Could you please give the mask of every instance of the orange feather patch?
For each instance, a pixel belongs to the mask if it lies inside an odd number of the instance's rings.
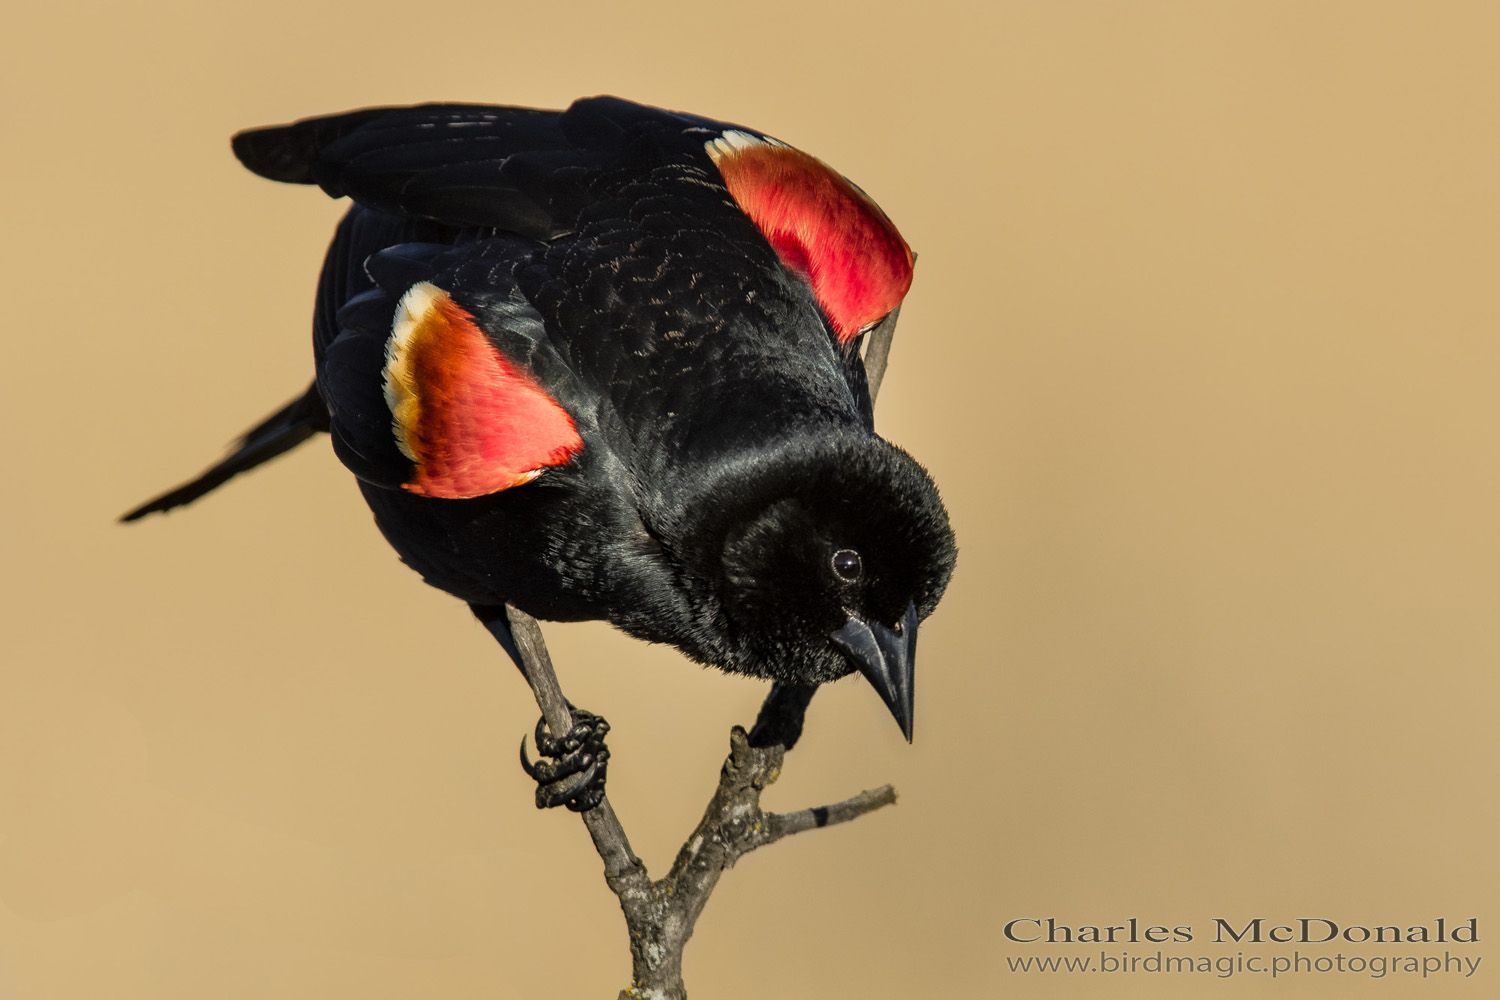
[[[911,285],[914,257],[894,225],[869,198],[818,159],[775,141],[732,130],[704,147],[719,170],[732,197],[766,237],[786,265],[807,277],[841,344],[846,343],[898,305]]]
[[[491,494],[532,480],[547,466],[565,464],[583,445],[570,415],[523,370],[509,362],[447,292],[425,281],[413,286],[399,303],[387,352],[384,390],[398,447],[415,465],[414,477],[402,487],[421,496],[457,499]]]

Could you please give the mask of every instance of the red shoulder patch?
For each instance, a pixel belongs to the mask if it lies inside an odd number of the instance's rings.
[[[570,415],[525,372],[507,360],[475,323],[473,316],[457,305],[447,292],[425,281],[410,288],[398,306],[387,350],[384,389],[398,448],[415,466],[413,478],[402,487],[421,496],[457,499],[491,494],[531,480],[546,466],[566,463],[583,445]]]
[[[914,257],[894,225],[871,200],[840,175],[815,158],[777,141],[731,130],[705,144],[732,197],[768,239],[786,266],[805,274],[842,344],[898,306],[911,285]]]

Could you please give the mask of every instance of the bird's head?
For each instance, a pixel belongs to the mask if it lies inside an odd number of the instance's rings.
[[[714,577],[722,644],[729,649],[729,670],[806,684],[828,681],[858,670],[870,680],[910,740],[912,731],[912,673],[917,625],[934,610],[951,576],[956,552],[947,513],[929,476],[909,455],[877,437],[850,436],[796,440],[721,479],[711,501],[719,529],[708,536],[721,540]]]

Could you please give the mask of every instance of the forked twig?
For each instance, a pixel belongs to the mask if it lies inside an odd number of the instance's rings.
[[[596,807],[581,814],[604,866],[606,882],[618,898],[627,923],[633,967],[632,986],[620,992],[618,1000],[686,1000],[681,971],[684,947],[722,872],[749,852],[793,834],[848,821],[897,801],[894,787],[886,785],[835,804],[785,814],[767,813],[760,809],[760,793],[778,778],[788,745],[795,742],[811,689],[791,689],[777,684],[767,698],[755,731],[770,738],[753,740],[740,725],[731,729],[729,754],[722,767],[719,783],[698,825],[681,848],[667,876],[654,882],[633,850],[607,796]],[[506,610],[527,678],[547,726],[553,734],[567,734],[573,720],[536,620],[508,604]],[[872,404],[882,381],[899,311],[899,306],[867,334],[865,366]]]

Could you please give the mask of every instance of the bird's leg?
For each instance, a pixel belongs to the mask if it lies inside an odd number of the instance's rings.
[[[532,763],[527,756],[524,737],[520,749],[521,766],[538,784],[536,802],[538,809],[564,805],[576,813],[594,809],[603,799],[609,752],[603,740],[610,726],[603,718],[572,706],[563,696],[540,636],[517,635],[506,606],[471,605],[471,609],[506,651],[531,686],[543,713],[534,733],[538,754],[546,759]],[[541,669],[533,669],[528,663],[545,664]]]
[[[764,703],[748,737],[750,747],[762,748],[779,745],[788,750],[792,749],[801,735],[807,706],[817,689],[817,685],[801,685],[775,682]]]

